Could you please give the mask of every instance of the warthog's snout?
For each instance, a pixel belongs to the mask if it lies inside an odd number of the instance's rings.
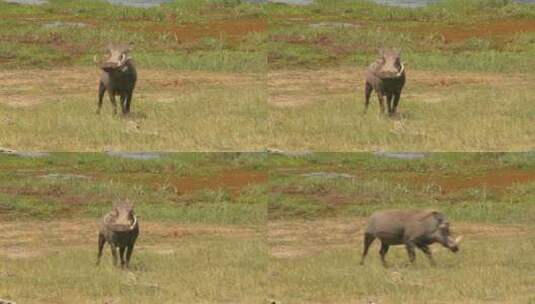
[[[459,244],[462,239],[462,236],[460,236],[455,239],[452,242],[450,238],[450,242],[449,246],[448,246],[451,251],[455,253],[459,251]]]
[[[110,227],[113,231],[120,232],[124,232],[132,230],[134,228],[130,225],[118,224],[114,225],[111,225]]]
[[[128,218],[118,218],[116,222],[116,223],[110,225],[110,227],[113,231],[122,232],[129,231],[133,230],[136,226],[137,222],[137,216],[136,216],[132,214],[127,214]]]
[[[385,65],[383,69],[384,70],[379,71],[378,73],[381,78],[386,79],[395,79],[400,77],[403,75],[405,68],[403,64],[398,64],[400,65],[394,64],[392,64],[388,66]]]
[[[101,67],[104,71],[109,72],[110,72],[117,69],[121,69],[125,64],[127,59],[127,55],[124,53],[116,54],[112,53],[109,59],[102,63]]]

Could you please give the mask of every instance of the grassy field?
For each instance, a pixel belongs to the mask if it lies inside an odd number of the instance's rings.
[[[401,151],[523,151],[534,149],[530,139],[534,136],[530,126],[535,109],[533,105],[532,72],[535,30],[535,7],[510,1],[448,0],[418,9],[381,6],[367,1],[318,1],[311,5],[299,6],[272,5],[265,8],[269,17],[268,64],[269,127],[274,135],[271,145],[280,149],[332,151],[390,150]],[[391,120],[378,114],[379,108],[374,94],[369,112],[364,116],[364,70],[377,56],[376,50],[381,47],[402,48],[402,57],[407,64],[407,85],[401,99],[398,116]]]
[[[265,280],[268,258],[265,238],[268,179],[261,166],[261,155],[217,154],[175,154],[152,160],[123,159],[113,156],[94,154],[70,154],[66,153],[40,158],[31,158],[15,156],[0,156],[0,225],[2,232],[0,242],[0,298],[13,300],[19,303],[132,303],[259,303],[265,299]],[[107,247],[100,267],[95,267],[97,248],[97,219],[110,210],[112,201],[128,197],[135,202],[141,231],[132,259],[131,270],[121,271],[112,267],[111,255]]]
[[[53,0],[46,4],[37,6],[17,5],[0,2],[0,83],[0,147],[18,150],[71,151],[136,150],[215,151],[260,150],[268,134],[265,121],[267,116],[265,32],[266,24],[262,7],[237,1],[201,0],[185,0],[147,9],[111,5],[104,1],[71,1]],[[137,65],[139,80],[134,96],[132,115],[126,118],[112,117],[110,103],[106,98],[102,115],[95,115],[99,72],[93,63],[93,55],[104,56],[104,49],[109,42],[133,42],[132,55]]]
[[[28,6],[0,3],[0,81],[4,84],[0,91],[0,147],[18,150],[77,151],[130,150],[204,151],[256,151],[272,148],[285,150],[346,151],[531,151],[534,135],[531,125],[535,112],[532,87],[535,44],[535,8],[510,1],[448,0],[418,9],[381,6],[368,1],[317,1],[311,5],[254,4],[236,0],[181,0],[148,9],[117,6],[98,1],[70,1],[52,0],[46,5]],[[133,55],[138,67],[140,78],[133,102],[133,114],[126,118],[112,117],[108,100],[101,116],[95,115],[98,71],[91,61],[94,54],[101,54],[109,41],[129,41],[134,43]],[[366,66],[375,59],[378,47],[400,47],[407,66],[408,82],[402,97],[398,116],[390,119],[379,114],[375,95],[370,111],[363,115],[363,73]]]
[[[533,303],[535,299],[534,259],[532,253],[535,248],[535,207],[533,203],[535,186],[535,159],[530,154],[431,154],[423,159],[399,160],[365,154],[326,153],[302,157],[282,157],[278,161],[280,165],[271,171],[272,193],[269,204],[268,240],[270,247],[269,278],[270,282],[269,297],[285,303]],[[433,250],[438,265],[432,268],[422,252],[417,253],[416,265],[410,267],[404,247],[392,247],[387,257],[391,267],[384,269],[380,263],[378,243],[373,244],[364,267],[359,265],[366,217],[374,211],[393,208],[434,208],[442,210],[448,215],[454,235],[464,235],[460,253],[454,254],[436,244]]]
[[[535,247],[535,156],[530,153],[436,154],[413,154],[327,153],[292,155],[264,153],[233,153],[133,154],[89,154],[56,153],[39,157],[0,155],[0,254],[0,298],[27,303],[129,303],[133,301],[145,303],[261,303],[270,300],[280,303],[442,303],[531,303],[535,300],[533,251]],[[392,248],[388,256],[391,267],[383,270],[377,252],[377,244],[373,245],[365,266],[359,266],[365,220],[373,211],[392,208],[437,208],[448,214],[454,235],[464,235],[460,253],[455,255],[435,244],[434,251],[438,266],[433,268],[420,252],[415,266],[409,266],[404,248]],[[95,268],[97,219],[109,210],[113,200],[127,197],[136,202],[136,211],[140,218],[141,235],[135,249],[130,270],[123,271],[112,268],[110,252],[106,250],[102,265]],[[143,160],[123,157],[155,157]]]

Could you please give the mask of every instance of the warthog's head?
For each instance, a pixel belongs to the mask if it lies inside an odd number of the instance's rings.
[[[126,200],[115,204],[113,209],[110,214],[112,216],[112,220],[110,224],[111,229],[115,231],[121,232],[126,231],[130,231],[136,228],[137,224],[137,217],[134,212],[133,205],[130,201]]]
[[[107,72],[111,72],[115,70],[118,71],[125,71],[127,68],[127,64],[131,59],[129,53],[131,50],[131,45],[121,44],[109,44],[107,48],[107,54],[103,61],[98,63],[95,54],[94,60],[97,65],[102,69]]]
[[[449,249],[453,252],[455,252],[459,251],[459,244],[462,238],[462,236],[457,237],[456,239],[452,239],[450,235],[449,223],[447,222],[442,222],[438,227],[438,228],[435,233],[435,238],[436,236],[437,241],[445,247]]]
[[[404,65],[401,61],[401,51],[395,50],[387,50],[379,49],[380,58],[378,60],[378,69],[376,72],[379,77],[383,79],[388,79],[397,78],[401,77],[404,73],[405,69]]]

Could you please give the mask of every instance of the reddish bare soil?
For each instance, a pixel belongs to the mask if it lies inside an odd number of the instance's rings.
[[[332,190],[320,187],[319,186],[314,189],[306,191],[293,186],[287,187],[275,187],[271,189],[272,192],[277,193],[282,193],[292,195],[298,195],[306,198],[313,201],[320,201],[332,206],[348,204],[353,202],[353,198],[347,195],[342,194]]]
[[[145,28],[146,31],[167,33],[172,35],[178,43],[193,42],[206,37],[218,38],[223,37],[235,42],[241,40],[250,33],[266,32],[267,23],[260,19],[236,19],[234,20],[212,21],[207,23],[201,24],[169,25],[153,25]],[[139,27],[134,30],[139,30]]]
[[[411,28],[410,31],[424,33],[440,33],[442,36],[445,43],[451,43],[462,42],[471,38],[482,38],[495,37],[502,40],[511,39],[515,34],[529,32],[535,32],[535,20],[525,19],[520,19],[518,20],[512,19],[506,20],[498,20],[485,23],[480,23],[471,25],[455,26],[438,26],[428,25]]]
[[[262,172],[238,170],[231,171],[225,171],[212,176],[198,177],[184,177],[175,179],[172,181],[179,193],[188,193],[197,191],[203,189],[215,189],[222,188],[227,190],[236,195],[244,188],[248,186],[267,182],[267,177],[266,173]]]
[[[503,191],[514,184],[518,184],[535,182],[535,171],[530,171],[515,169],[500,169],[498,170],[490,171],[484,174],[468,176],[453,176],[435,175],[408,177],[404,179],[411,182],[415,182],[419,184],[433,184],[438,185],[443,193],[447,193],[465,190],[471,188],[489,188],[496,191]]]
[[[122,174],[114,176],[113,178],[121,181],[133,184],[147,184],[152,185],[156,190],[165,188],[179,195],[192,193],[203,189],[210,190],[215,190],[220,189],[227,190],[233,196],[238,196],[241,190],[249,186],[260,184],[267,182],[268,178],[265,172],[242,170],[228,170],[204,176],[189,176],[177,177],[176,175],[146,174],[147,175],[139,174],[135,175],[127,174]],[[104,175],[103,179],[109,178]]]

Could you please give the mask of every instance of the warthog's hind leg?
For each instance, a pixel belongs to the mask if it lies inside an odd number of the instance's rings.
[[[125,252],[126,246],[121,246],[119,249],[119,255],[121,264],[121,268],[122,266],[124,269],[125,263]]]
[[[96,113],[99,114],[100,114],[101,109],[103,100],[104,92],[105,94],[106,89],[103,83],[101,81],[99,84],[98,101],[97,109]]]
[[[377,94],[379,102],[380,108],[380,112],[381,114],[385,113],[385,102],[384,97],[385,97],[381,92],[377,92]]]
[[[133,93],[133,91],[128,91],[130,92],[127,92],[126,96],[126,100],[125,109],[127,114],[130,113],[130,107],[132,99]]]
[[[118,256],[117,252],[117,248],[116,246],[112,244],[111,246],[110,244],[113,260],[113,265],[116,266],[117,266],[117,254]]]
[[[115,94],[114,93],[109,91],[109,96],[113,109],[113,114],[116,115],[117,113],[117,105],[115,97]]]
[[[394,96],[393,107],[392,114],[396,114],[397,110],[397,107],[399,103],[400,99],[400,97],[401,93],[395,93]]]
[[[127,94],[128,93],[121,93],[120,97],[120,101],[121,111],[123,115],[127,113],[126,110]]]
[[[381,261],[384,267],[388,267],[385,257],[389,249],[389,245],[385,244],[386,243],[381,243],[381,247],[380,251]]]
[[[365,84],[365,102],[364,113],[366,113],[368,108],[371,95],[373,88],[371,84],[367,82]]]
[[[409,258],[410,262],[413,264],[414,264],[416,256],[415,249],[415,245],[411,242],[407,242],[406,244],[406,248]]]
[[[103,235],[100,233],[99,232],[98,239],[98,253],[96,265],[98,266],[100,264],[100,260],[102,256],[103,248],[105,244],[106,241],[104,235]]]
[[[372,234],[366,233],[364,239],[364,248],[360,264],[363,265],[364,263],[365,257],[367,256],[370,245],[372,244],[375,239],[375,236]]]

